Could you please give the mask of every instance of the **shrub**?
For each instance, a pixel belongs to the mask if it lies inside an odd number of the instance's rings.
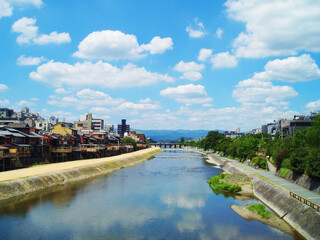
[[[289,171],[292,175],[292,171],[290,169],[284,168],[280,168],[279,173],[280,177],[284,178],[288,175]]]
[[[255,157],[253,157],[251,161],[251,163],[256,164],[254,165],[258,164],[259,160],[259,157],[257,156]]]
[[[270,216],[270,212],[266,210],[265,211],[265,206],[261,204],[253,204],[248,206],[247,205],[247,209],[251,212],[255,214],[255,213],[262,217],[263,218],[269,218]]]
[[[290,158],[286,158],[284,159],[283,160],[281,166],[281,168],[291,169],[291,167]]]
[[[266,169],[267,167],[267,160],[264,158],[260,160],[259,163],[259,167],[263,169]]]

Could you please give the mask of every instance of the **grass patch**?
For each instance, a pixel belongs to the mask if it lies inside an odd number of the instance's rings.
[[[231,175],[227,174],[225,174],[223,173],[216,176],[210,178],[207,182],[216,194],[223,193],[223,192],[234,193],[241,191],[241,187],[237,184],[231,184],[227,182],[224,181],[224,179]]]
[[[280,168],[279,173],[280,177],[285,178],[288,174],[289,172],[292,173],[290,169],[284,168]]]
[[[270,212],[266,210],[265,211],[265,206],[261,204],[254,204],[247,206],[247,209],[254,214],[258,214],[260,216],[264,219],[266,219],[270,218]]]

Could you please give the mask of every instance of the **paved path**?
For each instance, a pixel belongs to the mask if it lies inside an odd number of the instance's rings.
[[[259,175],[264,177],[279,185],[286,190],[294,192],[307,199],[319,205],[320,205],[320,194],[313,192],[302,187],[296,184],[294,184],[280,177],[274,175],[274,172],[272,172],[256,169],[254,168],[239,162],[238,161],[219,156],[219,155],[215,154],[215,156],[219,157],[232,163],[232,164],[237,166],[247,171],[256,174],[254,175]]]

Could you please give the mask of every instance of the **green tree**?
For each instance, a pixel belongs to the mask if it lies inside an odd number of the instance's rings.
[[[309,152],[308,150],[306,138],[304,134],[300,131],[297,131],[293,137],[292,139],[292,143],[294,147],[291,152],[290,155],[290,162],[292,167],[292,171],[300,173],[304,173],[306,166],[306,160]]]
[[[133,145],[134,146],[134,150],[138,149],[137,148],[137,145],[135,140],[133,138],[129,137],[126,137],[123,139],[123,143],[129,145]]]
[[[320,114],[319,114],[313,119],[312,126],[306,129],[305,130],[307,142],[313,147],[320,148]]]
[[[227,149],[233,144],[234,144],[234,140],[232,138],[228,137],[224,138],[223,138],[219,140],[218,141],[216,148],[219,151],[223,151],[221,152],[227,153]]]
[[[307,161],[306,172],[308,176],[313,177],[320,178],[320,149],[318,148],[311,148],[307,157]]]
[[[203,145],[204,150],[212,149],[216,149],[216,147],[218,143],[219,140],[225,138],[225,136],[217,131],[210,131],[207,136],[202,140],[204,140]]]
[[[254,138],[255,137],[248,135],[250,136],[243,136],[239,138],[237,138],[237,140],[239,143],[239,145],[237,149],[237,156],[241,159],[245,159],[252,153],[257,151],[258,149],[258,140]]]
[[[185,141],[184,137],[181,137],[179,141],[180,143],[184,143]]]

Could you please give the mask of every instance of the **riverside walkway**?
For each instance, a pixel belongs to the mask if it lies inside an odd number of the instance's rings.
[[[282,178],[277,176],[272,172],[256,169],[252,167],[234,160],[227,158],[221,156],[217,154],[214,154],[214,156],[222,159],[227,161],[236,166],[243,169],[248,172],[252,173],[261,178],[265,178],[274,183],[283,189],[289,192],[293,192],[299,195],[308,200],[320,205],[320,194],[313,192],[298,185],[290,182]]]

